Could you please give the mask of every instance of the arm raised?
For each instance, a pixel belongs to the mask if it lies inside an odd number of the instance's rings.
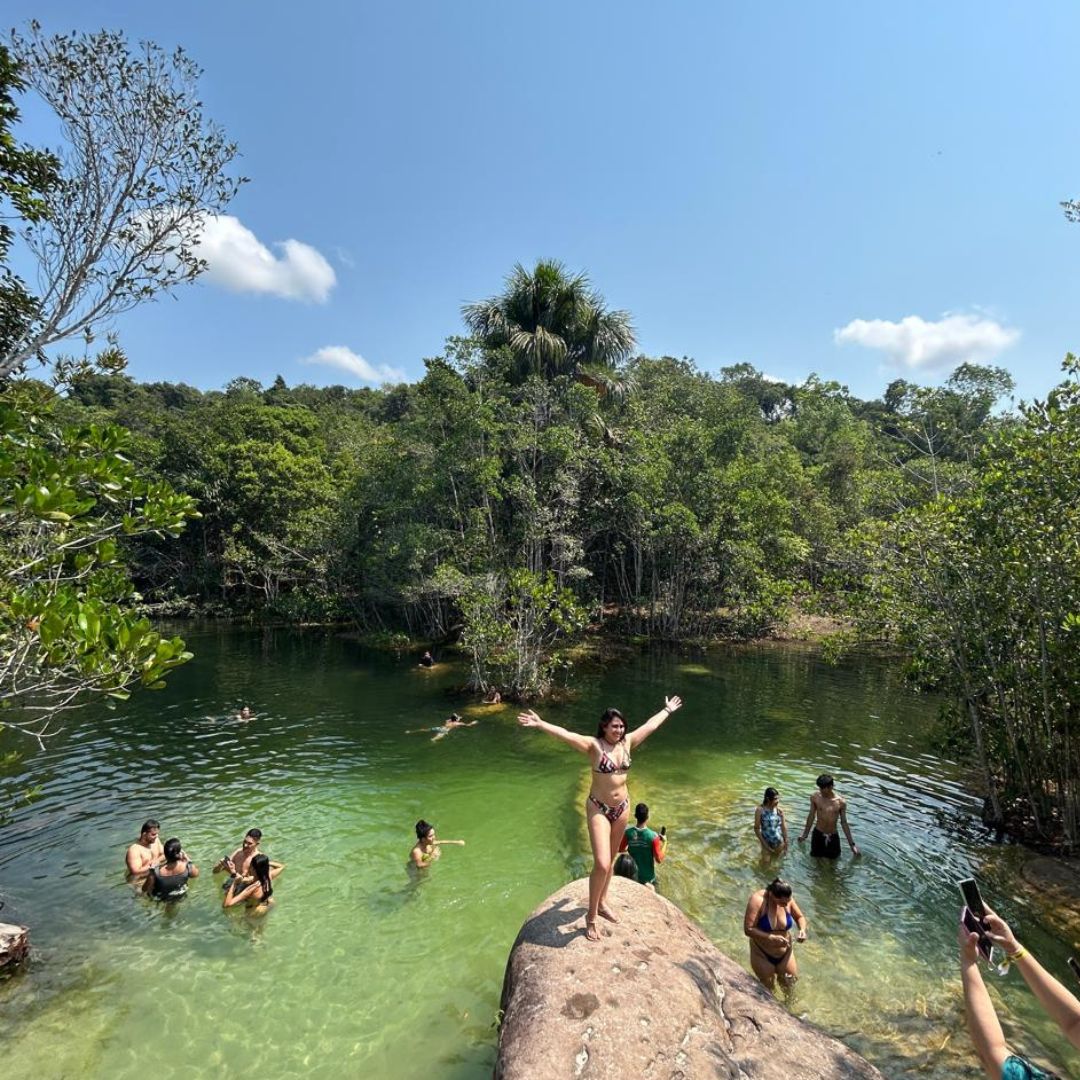
[[[673,712],[678,710],[683,705],[681,700],[677,695],[665,698],[665,703],[662,709],[643,724],[627,735],[628,746],[632,749],[638,746],[663,724]]]
[[[542,720],[534,710],[529,710],[518,714],[518,723],[524,727],[537,728],[555,737],[571,746],[580,753],[588,753],[593,744],[593,740],[588,737]]]

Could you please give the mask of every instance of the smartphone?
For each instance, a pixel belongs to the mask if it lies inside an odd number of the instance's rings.
[[[980,921],[986,918],[986,908],[977,884],[973,877],[957,882],[966,905],[970,912]]]
[[[662,826],[660,831],[660,835],[666,837],[666,826]]]
[[[1076,957],[1068,957],[1068,963],[1074,974],[1080,981],[1080,961],[1078,961]]]
[[[986,933],[984,924],[965,906],[962,913],[962,920],[965,927],[970,933],[978,934],[979,938],[977,945],[978,952],[988,964],[991,963],[992,949],[993,945]]]

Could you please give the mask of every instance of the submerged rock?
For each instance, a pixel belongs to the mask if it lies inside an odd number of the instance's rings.
[[[617,925],[600,919],[601,942],[591,943],[583,935],[588,893],[588,879],[576,880],[547,899],[525,922],[512,949],[504,979],[496,1080],[607,1080],[743,1077],[764,1080],[824,1078],[831,1080],[881,1080],[882,1073],[841,1043],[788,1013],[755,979],[717,949],[677,907],[652,891],[629,880],[614,878],[607,903],[621,920]]]
[[[24,961],[29,952],[29,930],[26,926],[4,923],[0,923],[0,971],[5,971]]]

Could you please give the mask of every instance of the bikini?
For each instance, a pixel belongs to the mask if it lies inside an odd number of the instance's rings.
[[[769,933],[774,933],[767,912],[767,899],[763,904],[760,916],[755,924],[756,928]],[[791,951],[790,940],[786,952],[778,957],[772,956],[763,949],[759,942],[754,941],[762,955],[774,966],[779,966],[787,958]],[[791,912],[786,910],[786,930],[790,931],[794,923]]]
[[[629,803],[628,795],[615,806],[610,806],[590,794],[587,800],[602,813],[609,822],[613,824],[618,821],[627,810]],[[598,763],[594,771],[601,774],[610,775],[617,773],[627,773],[631,766],[631,759],[628,753],[624,764],[617,764],[601,744],[601,755]]]

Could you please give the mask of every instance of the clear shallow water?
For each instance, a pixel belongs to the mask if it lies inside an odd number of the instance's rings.
[[[506,956],[522,921],[542,899],[589,866],[581,812],[585,762],[559,743],[515,726],[513,708],[466,707],[447,692],[464,674],[446,665],[429,672],[319,633],[210,631],[188,635],[198,656],[159,694],[140,694],[118,712],[85,711],[43,752],[29,751],[10,781],[43,786],[42,797],[0,832],[0,918],[31,923],[36,956],[27,973],[0,985],[4,1077],[176,1077],[224,1069],[229,1077],[488,1077],[494,1060],[496,1014]],[[932,703],[907,693],[892,665],[867,658],[830,668],[809,651],[771,648],[684,659],[651,655],[579,681],[580,700],[545,717],[587,731],[601,708],[616,703],[637,723],[677,691],[688,704],[635,757],[630,797],[652,804],[654,825],[667,824],[672,841],[660,886],[733,957],[748,964],[740,921],[748,892],[778,871],[760,864],[750,822],[764,786],[778,786],[794,841],[818,771],[834,771],[864,857],[828,865],[796,849],[781,864],[810,920],[811,938],[799,951],[802,978],[790,1007],[867,1055],[889,1076],[977,1077],[963,1025],[955,947],[956,879],[971,872],[1052,971],[1064,973],[1068,946],[1046,934],[1016,885],[1021,852],[993,845],[978,824],[978,804],[961,786],[962,769],[931,746]],[[185,901],[167,908],[138,898],[122,878],[122,853],[148,815],[163,821],[163,836],[178,835],[204,872]],[[288,866],[277,885],[278,904],[265,920],[223,910],[210,866],[254,824],[264,829],[264,848]],[[1009,1036],[1065,1074],[1074,1057],[1042,1019],[1016,973],[995,983]],[[415,819],[433,820],[444,838],[466,838],[417,880],[404,869]],[[437,743],[404,729],[436,724],[452,709],[483,718]],[[212,721],[245,703],[259,713],[251,725]]]

